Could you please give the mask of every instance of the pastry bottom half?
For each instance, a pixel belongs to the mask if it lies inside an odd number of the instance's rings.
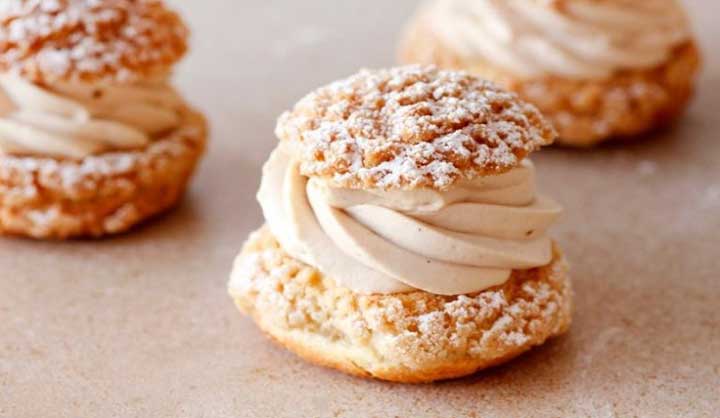
[[[139,150],[111,152],[92,156],[78,161],[22,156],[0,155],[0,234],[25,236],[40,239],[58,239],[96,237],[124,232],[139,223],[174,206],[181,198],[198,161],[204,152],[207,134],[205,117],[188,108],[183,111],[183,124],[171,133]]]
[[[643,70],[621,71],[605,79],[582,80],[553,76],[522,80],[482,60],[470,60],[458,54],[434,34],[426,17],[420,17],[411,23],[407,30],[399,52],[402,63],[433,64],[446,69],[464,70],[497,83],[537,106],[542,113],[551,120],[560,135],[556,143],[569,146],[586,147],[610,140],[622,140],[636,137],[667,126],[681,116],[693,94],[695,81],[700,65],[700,54],[696,45],[691,41],[676,48],[666,62],[654,68]]]
[[[567,331],[571,322],[572,292],[566,263],[558,247],[554,247],[554,257],[550,265],[530,270],[513,272],[511,278],[503,285],[477,293],[457,296],[439,296],[422,291],[388,295],[362,295],[340,286],[317,270],[285,253],[266,226],[251,235],[235,262],[229,291],[239,309],[251,317],[264,332],[281,345],[311,362],[360,376],[399,382],[418,383],[461,377],[507,361],[546,341]]]

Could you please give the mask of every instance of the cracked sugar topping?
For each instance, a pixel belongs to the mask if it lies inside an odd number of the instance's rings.
[[[161,0],[1,0],[0,5],[0,71],[13,71],[35,82],[48,82],[59,79],[70,80],[128,82],[163,76],[169,72],[169,67],[183,56],[187,48],[188,30],[177,14],[167,9]]]
[[[301,170],[304,175],[325,178],[336,187],[387,189],[446,188],[459,180],[505,172],[516,166],[529,153],[553,141],[556,135],[550,123],[544,119],[535,107],[488,82],[462,72],[441,71],[433,67],[410,66],[377,71],[365,70],[349,78],[321,88],[302,99],[293,110],[281,115],[275,134],[291,149],[301,161]]]

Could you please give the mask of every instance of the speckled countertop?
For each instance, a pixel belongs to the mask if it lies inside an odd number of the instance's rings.
[[[254,197],[262,163],[274,145],[274,118],[312,88],[355,71],[360,66],[390,66],[399,27],[415,5],[413,1],[243,0],[175,1],[194,28],[194,50],[178,71],[178,84],[210,117],[213,129],[211,149],[186,200],[178,210],[128,235],[98,242],[45,243],[0,238],[0,418],[103,417],[465,417],[492,418],[523,417],[720,417],[720,138],[720,4],[710,0],[687,1],[707,58],[698,96],[685,119],[675,130],[634,144],[583,151],[547,149],[535,157],[542,187],[566,206],[567,214],[555,232],[573,264],[577,309],[571,333],[511,363],[467,379],[431,385],[407,386],[362,380],[309,365],[272,344],[234,308],[224,289],[230,266],[247,233],[262,221]]]

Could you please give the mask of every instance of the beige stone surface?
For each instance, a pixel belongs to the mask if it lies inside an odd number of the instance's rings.
[[[0,417],[213,417],[494,417],[717,417],[720,411],[720,228],[720,33],[717,1],[688,1],[707,58],[698,97],[679,127],[637,143],[582,151],[549,149],[536,156],[541,185],[566,206],[567,214],[555,232],[572,263],[578,302],[574,326],[569,334],[511,363],[467,379],[431,385],[409,386],[367,381],[312,366],[271,344],[234,306],[224,290],[231,263],[248,232],[262,221],[254,196],[262,164],[274,144],[273,119],[312,87],[352,73],[359,67],[391,65],[399,27],[415,5],[413,1],[176,0],[194,28],[194,51],[178,71],[178,82],[191,99],[208,113],[213,129],[211,149],[187,198],[180,209],[122,237],[95,242],[42,243],[19,239],[0,239]]]

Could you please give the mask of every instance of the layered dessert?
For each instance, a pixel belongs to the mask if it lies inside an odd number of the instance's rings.
[[[631,1],[622,0],[434,0],[426,3],[409,24],[400,50],[402,62],[434,63],[442,67],[467,70],[498,82],[539,107],[551,120],[559,131],[561,143],[580,146],[592,145],[611,139],[637,136],[670,123],[682,112],[691,96],[699,63],[699,56],[687,16],[678,0]]]
[[[170,79],[172,67],[186,53],[188,31],[180,17],[157,0],[47,0],[33,1],[9,0],[0,4],[0,233],[46,238],[96,237],[123,232],[140,222],[173,206],[181,197],[205,146],[206,123],[202,115],[190,107],[172,85]]]
[[[419,382],[458,377],[507,360],[563,332],[570,324],[571,292],[564,259],[547,231],[562,212],[559,204],[535,190],[535,167],[526,155],[555,139],[555,131],[534,107],[472,75],[414,66],[364,72],[314,91],[278,120],[277,135],[281,140],[264,167],[258,198],[267,224],[252,234],[236,261],[228,289],[240,309],[250,315],[264,331],[285,346],[309,360],[363,376],[403,382]]]

